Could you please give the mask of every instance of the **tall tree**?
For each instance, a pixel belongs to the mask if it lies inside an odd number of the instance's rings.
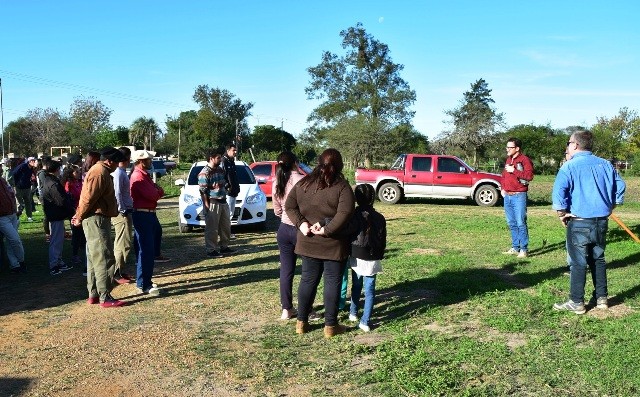
[[[254,104],[250,102],[244,103],[232,93],[227,90],[218,88],[211,88],[207,85],[199,85],[196,89],[192,99],[200,106],[194,126],[195,133],[202,137],[206,137],[209,146],[221,145],[231,141],[238,143],[249,133],[247,118],[251,115],[250,111]]]
[[[75,99],[70,108],[69,119],[69,144],[80,146],[84,148],[95,148],[95,142],[96,134],[100,131],[111,130],[110,118],[113,111],[107,107],[100,101],[93,97],[79,97]]]
[[[329,132],[333,130],[340,130],[347,125],[356,129],[349,131],[349,135],[360,142],[356,156],[368,158],[378,152],[379,141],[377,137],[387,131],[379,126],[393,127],[402,124],[410,124],[415,112],[410,110],[410,106],[416,101],[416,94],[400,76],[403,66],[392,61],[388,46],[367,33],[360,22],[354,26],[340,32],[342,47],[346,52],[342,57],[327,51],[323,52],[321,64],[307,69],[312,79],[305,89],[308,99],[322,101],[309,115],[309,120],[315,123],[312,130],[318,132]],[[329,144],[337,146],[338,142],[329,140]],[[337,133],[331,134],[327,137],[338,138]]]
[[[167,132],[162,141],[158,144],[158,149],[164,153],[169,153],[179,155],[179,161],[192,162],[203,158],[205,154],[205,147],[202,142],[196,134],[194,128],[197,117],[197,112],[193,110],[181,112],[178,117],[168,117],[165,123],[167,128]]]
[[[129,129],[129,136],[130,144],[134,146],[142,146],[146,149],[151,150],[157,139],[158,135],[161,131],[158,125],[154,119],[142,116],[134,120]]]
[[[625,107],[620,109],[618,114],[610,118],[602,116],[597,118],[596,124],[591,127],[594,137],[594,153],[603,158],[616,159],[627,159],[636,155],[640,152],[640,118],[636,110],[630,110]]]
[[[477,164],[479,154],[485,150],[487,145],[491,143],[500,129],[505,127],[504,117],[503,113],[498,113],[492,105],[494,101],[491,97],[491,92],[486,81],[482,78],[471,84],[471,90],[465,92],[459,107],[443,112],[451,118],[450,122],[452,129],[440,135],[439,140],[445,142],[446,146],[459,148],[468,156],[473,158],[473,163]]]
[[[267,152],[280,152],[286,150],[290,152],[296,143],[295,137],[281,128],[270,125],[254,126],[254,130],[251,136],[251,141],[255,151],[256,150]]]
[[[31,152],[35,151],[49,154],[51,146],[68,146],[65,130],[65,121],[64,116],[60,114],[57,110],[49,108],[45,109],[38,108],[28,111],[26,117],[30,123],[32,141],[29,143],[31,147]]]

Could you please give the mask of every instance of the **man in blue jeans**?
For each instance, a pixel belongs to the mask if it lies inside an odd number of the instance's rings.
[[[504,169],[502,173],[502,194],[504,201],[505,214],[508,226],[510,230],[512,243],[511,248],[502,253],[512,255],[516,255],[520,258],[526,258],[528,254],[528,243],[529,239],[527,221],[527,199],[528,185],[534,176],[534,172],[532,163],[530,159],[522,153],[522,142],[518,139],[513,137],[508,139],[506,146],[507,156]]]
[[[558,216],[566,228],[567,247],[570,270],[570,293],[568,302],[554,304],[553,309],[571,311],[577,314],[584,314],[586,310],[584,299],[587,268],[590,269],[595,290],[589,302],[589,306],[595,306],[601,309],[608,309],[608,292],[605,257],[606,237],[608,226],[608,218],[615,206],[623,203],[626,185],[610,162],[592,154],[593,134],[589,131],[584,130],[573,133],[567,143],[567,153],[571,158],[560,169],[555,180],[552,195],[552,208],[557,211]]]

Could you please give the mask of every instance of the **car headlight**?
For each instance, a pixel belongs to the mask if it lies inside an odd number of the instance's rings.
[[[202,205],[201,197],[188,194],[184,194],[183,198],[183,202],[187,204],[188,205],[194,204],[198,206]]]
[[[253,195],[247,197],[245,201],[248,204],[259,204],[263,202],[266,202],[266,197],[262,191],[259,191],[259,192]]]

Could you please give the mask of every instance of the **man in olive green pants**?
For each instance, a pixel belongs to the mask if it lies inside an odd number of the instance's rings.
[[[78,207],[72,221],[74,227],[82,224],[87,242],[87,285],[89,296],[87,303],[92,304],[99,304],[104,308],[115,308],[125,306],[125,302],[117,300],[111,296],[115,263],[111,233],[111,217],[118,216],[118,210],[112,178],[110,174],[117,168],[118,164],[124,157],[121,152],[114,148],[106,148],[101,151],[101,161],[97,162],[86,174],[83,185]]]

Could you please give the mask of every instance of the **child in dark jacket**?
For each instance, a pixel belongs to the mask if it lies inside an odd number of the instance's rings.
[[[375,189],[370,184],[361,184],[355,188],[355,198],[358,206],[354,214],[354,219],[358,227],[357,235],[352,243],[351,250],[350,265],[352,272],[352,280],[351,299],[349,321],[358,321],[358,312],[360,308],[360,297],[363,287],[365,297],[362,317],[359,322],[359,328],[365,332],[370,332],[369,322],[374,303],[376,275],[382,271],[381,260],[383,259],[386,246],[386,221],[383,215],[376,211],[373,207],[375,196]]]

